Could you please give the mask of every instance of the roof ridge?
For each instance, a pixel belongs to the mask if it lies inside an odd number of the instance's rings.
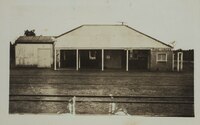
[[[126,25],[118,24],[84,24],[81,26],[124,26]]]
[[[18,36],[21,37],[55,37],[53,36],[45,36],[42,35],[38,36]]]

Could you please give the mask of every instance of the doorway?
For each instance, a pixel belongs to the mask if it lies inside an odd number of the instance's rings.
[[[125,69],[126,61],[126,51],[124,50],[105,50],[104,61],[105,61],[104,64],[105,62],[104,68],[107,69]]]
[[[101,60],[102,56],[101,54],[101,50],[81,50],[79,51],[80,61],[80,68],[83,69],[101,69]]]
[[[129,53],[129,69],[132,70],[130,69],[137,70],[145,70],[149,69],[150,51],[148,50],[130,50]]]
[[[76,50],[61,50],[60,53],[60,68],[68,68],[71,69],[69,68],[75,69],[76,67]]]

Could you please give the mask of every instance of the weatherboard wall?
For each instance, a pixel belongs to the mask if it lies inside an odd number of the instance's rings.
[[[150,70],[153,71],[171,71],[172,69],[172,54],[173,52],[171,50],[167,49],[153,49],[151,50],[150,63]],[[167,56],[167,61],[162,61],[164,62],[160,61],[160,63],[157,59],[158,54],[166,54]]]
[[[33,67],[51,67],[53,64],[53,45],[51,44],[17,44],[15,47],[15,58],[16,58],[15,62],[16,66]]]

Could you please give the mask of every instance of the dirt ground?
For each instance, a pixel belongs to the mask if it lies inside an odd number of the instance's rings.
[[[111,94],[117,97],[114,101],[117,108],[121,108],[127,111],[127,113],[131,115],[154,116],[167,116],[174,117],[172,116],[194,117],[194,80],[193,72],[141,72],[109,71],[83,70],[85,71],[59,70],[55,71],[51,69],[18,69],[10,69],[10,94],[9,113],[18,113],[22,114],[31,113],[37,114],[40,113],[59,113],[57,114],[69,113],[68,101],[72,96],[77,96],[76,109],[76,114],[101,114],[105,115],[109,114],[109,95]]]

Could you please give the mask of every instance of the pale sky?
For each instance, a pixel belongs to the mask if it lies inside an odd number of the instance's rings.
[[[5,41],[10,42],[10,41],[14,42],[19,36],[24,34],[24,30],[28,29],[30,30],[35,29],[36,35],[56,36],[84,24],[120,24],[121,21],[126,22],[126,24],[144,33],[162,41],[168,44],[171,42],[176,41],[176,45],[175,48],[190,49],[195,49],[195,44],[199,42],[200,15],[200,0],[12,0],[4,0],[6,1],[1,0],[0,8],[1,6],[1,19],[2,23],[5,28],[1,28],[2,32],[7,32],[6,37],[4,34]]]

